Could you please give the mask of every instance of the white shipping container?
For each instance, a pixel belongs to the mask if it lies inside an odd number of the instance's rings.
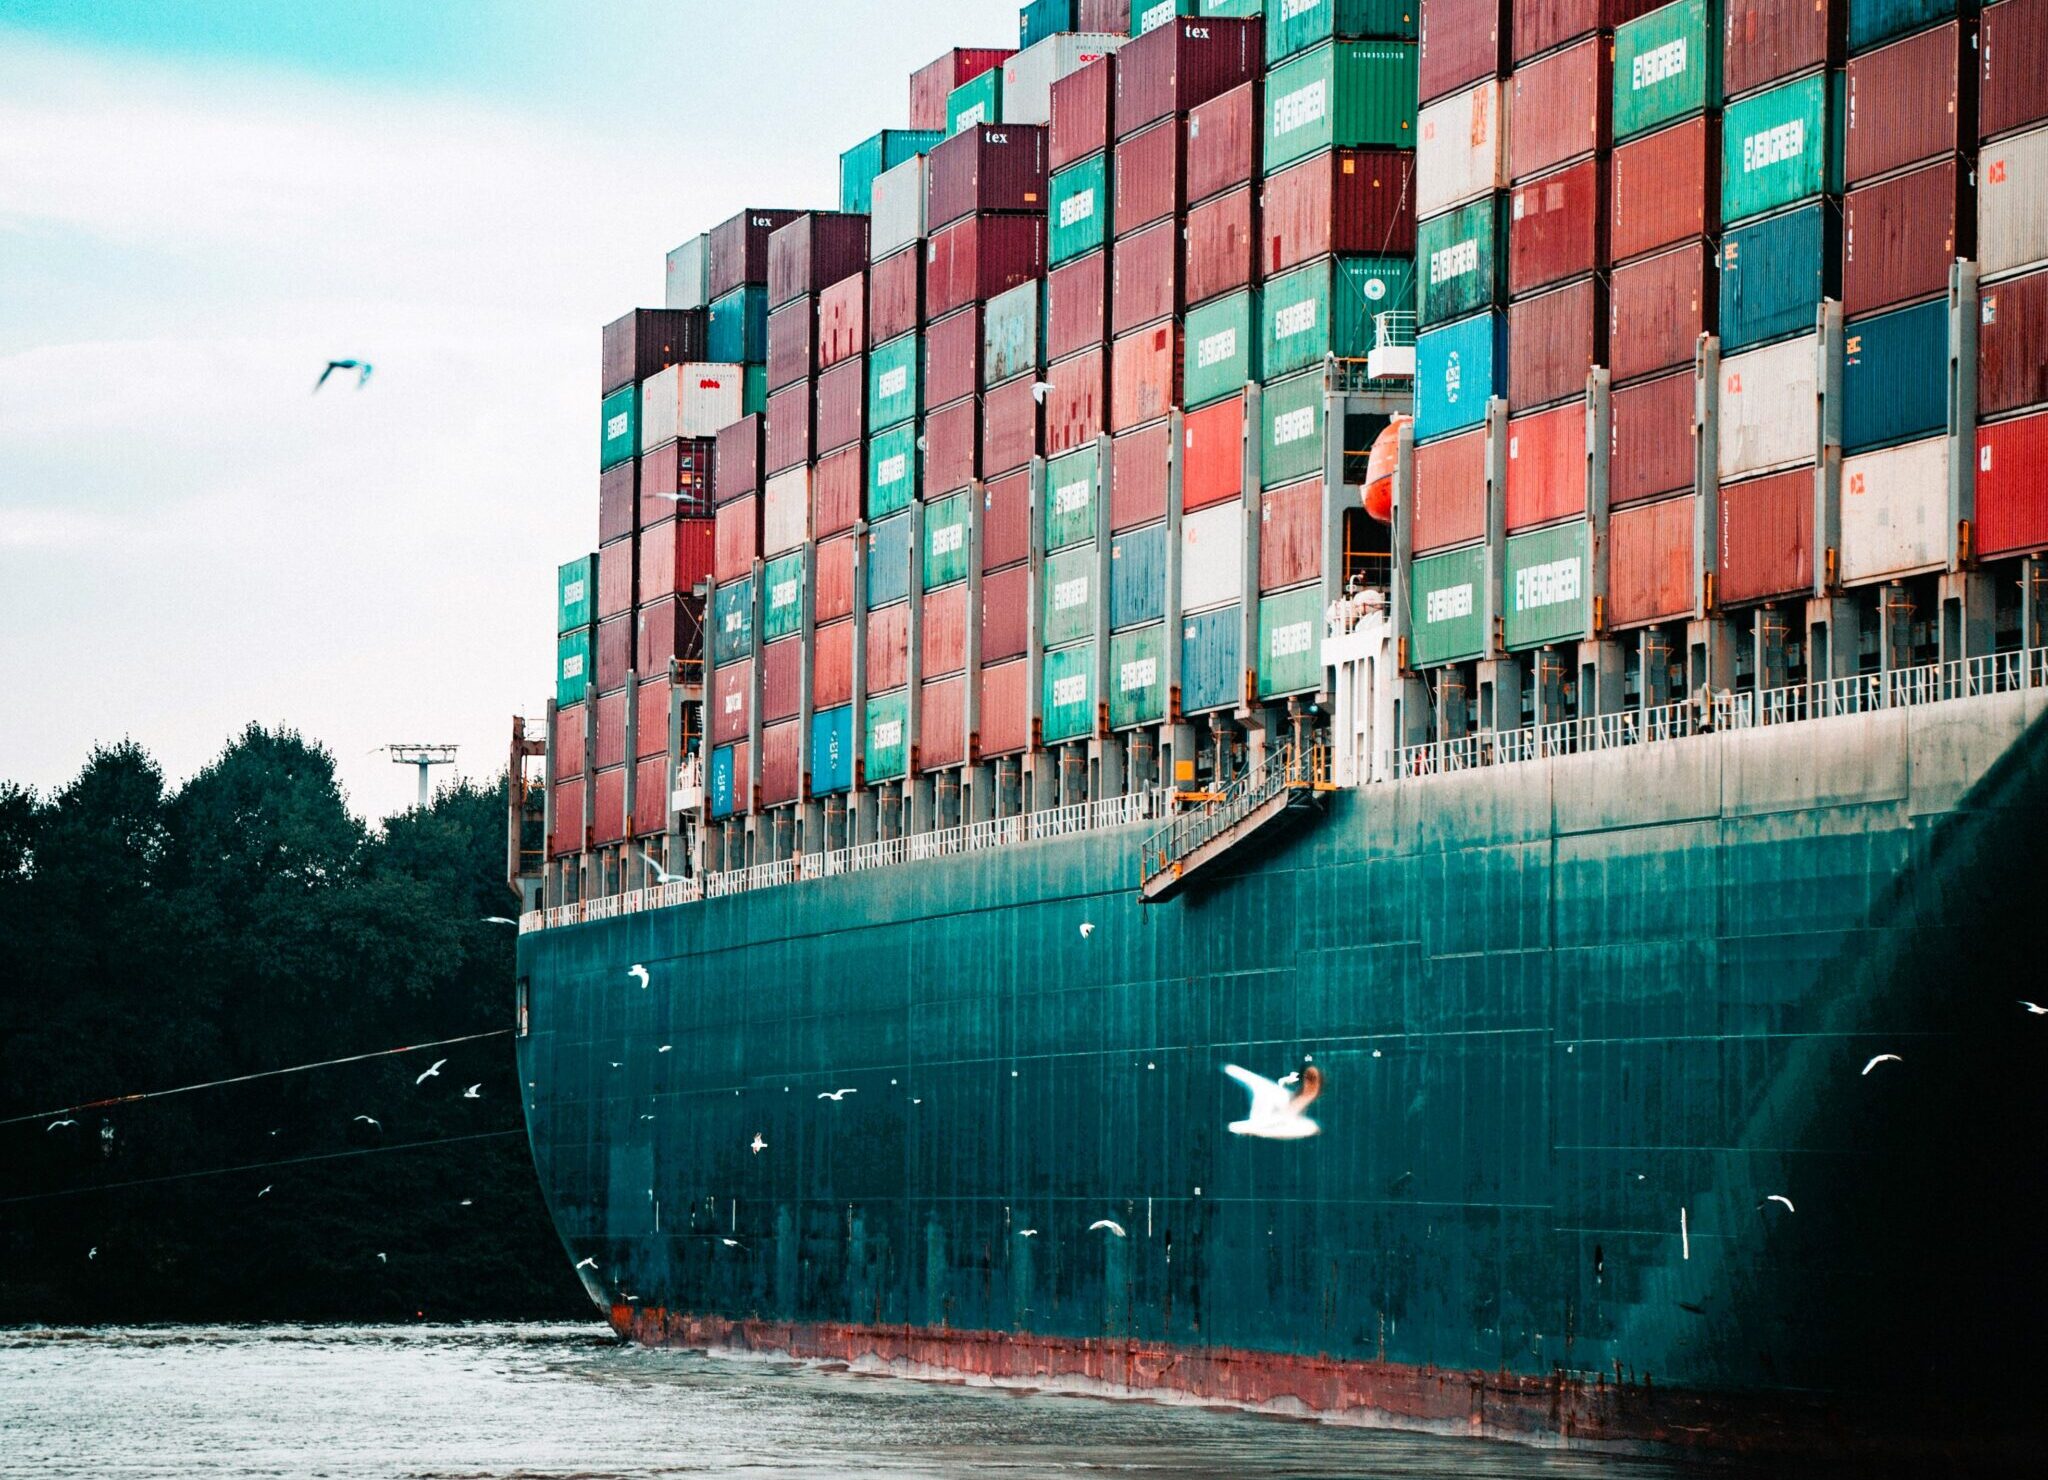
[[[1951,543],[1948,522],[1949,442],[1945,436],[1845,458],[1842,465],[1840,536],[1840,568],[1843,581],[1854,583],[1947,568]]]
[[[872,188],[869,261],[878,261],[925,237],[926,157],[921,154],[878,175]]]
[[[708,234],[702,234],[671,251],[667,257],[666,293],[665,306],[669,309],[685,309],[706,307],[708,303]]]
[[[811,469],[807,466],[797,466],[768,478],[763,489],[763,554],[771,558],[798,548],[807,540],[811,499]]]
[[[1507,122],[1507,83],[1493,79],[1424,107],[1419,113],[1416,182],[1418,220],[1430,217],[1508,185]]]
[[[1718,473],[1722,482],[1818,460],[1820,434],[1819,410],[1818,335],[1809,335],[1727,357],[1720,371]]]
[[[2048,126],[1984,147],[1979,157],[1978,256],[1982,276],[1987,279],[2019,271],[2048,261]]]
[[[1050,125],[1050,90],[1053,83],[1104,55],[1115,52],[1128,37],[1112,33],[1063,32],[1052,35],[1013,55],[1003,64],[1002,109],[1004,124]]]
[[[641,452],[646,452],[681,437],[704,438],[714,436],[718,430],[741,418],[744,390],[744,367],[739,365],[696,363],[668,367],[641,383]]]
[[[1181,527],[1180,603],[1184,612],[1194,612],[1241,600],[1244,592],[1245,509],[1243,503],[1235,501],[1212,506],[1183,516]]]

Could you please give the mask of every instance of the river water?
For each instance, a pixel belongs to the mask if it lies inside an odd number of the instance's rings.
[[[1036,1476],[1341,1477],[1668,1477],[1681,1472],[1663,1463],[1337,1426],[1267,1416],[909,1381],[778,1360],[730,1359],[618,1346],[603,1326],[190,1328],[0,1329],[0,1476],[458,1477],[861,1476]]]

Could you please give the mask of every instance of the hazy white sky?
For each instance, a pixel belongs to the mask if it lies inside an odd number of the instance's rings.
[[[300,16],[270,0],[0,0],[0,660],[11,681],[0,719],[0,777],[47,789],[71,777],[93,743],[133,736],[181,780],[249,720],[290,723],[334,750],[354,805],[372,818],[410,804],[415,779],[370,750],[391,741],[459,742],[465,772],[486,776],[502,765],[511,714],[540,715],[552,683],[554,565],[595,544],[598,328],[631,306],[660,304],[665,250],[747,205],[835,206],[838,151],[880,127],[905,123],[908,71],[950,45],[1015,44],[1015,0],[780,0],[743,7],[697,1],[333,0]],[[370,387],[310,390],[324,362],[345,355],[376,363]]]

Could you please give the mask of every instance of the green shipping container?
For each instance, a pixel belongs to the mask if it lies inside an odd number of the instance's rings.
[[[1043,668],[1042,739],[1047,745],[1092,735],[1095,729],[1094,642],[1088,641],[1067,648],[1045,652]]]
[[[1166,700],[1163,624],[1155,624],[1117,634],[1110,642],[1108,709],[1111,729],[1120,730],[1164,721]]]
[[[1256,351],[1258,343],[1253,321],[1259,300],[1258,289],[1246,289],[1188,311],[1185,322],[1184,404],[1187,409],[1199,408],[1239,392],[1260,374]]]
[[[1720,104],[1720,65],[1722,49],[1719,0],[1674,0],[1617,28],[1614,43],[1612,120],[1614,137],[1618,142]]]
[[[1484,651],[1485,623],[1483,591],[1486,569],[1485,548],[1474,546],[1412,561],[1410,582],[1409,663],[1417,669],[1476,658]]]
[[[1078,29],[1076,0],[1028,0],[1020,11],[1020,49],[1027,48],[1039,41],[1053,35]]]
[[[1587,567],[1590,556],[1588,524],[1582,520],[1509,538],[1505,543],[1503,594],[1503,635],[1506,648],[1518,649],[1586,638],[1591,629],[1591,601]]]
[[[1858,53],[1878,45],[1889,39],[1956,16],[1960,7],[1965,14],[1975,14],[1975,5],[1958,7],[1957,0],[1847,0],[1847,39],[1850,52]]]
[[[871,521],[908,508],[919,487],[916,424],[911,422],[870,438],[868,445],[867,507],[866,515]]]
[[[1042,312],[1043,282],[1034,278],[987,301],[984,311],[983,345],[984,357],[984,385],[994,387],[1025,373],[1035,372],[1043,357]]]
[[[946,137],[942,130],[884,130],[841,154],[841,211],[865,215],[871,213],[873,182],[879,174],[929,150]]]
[[[1417,49],[1413,44],[1390,41],[1343,41],[1330,43],[1275,67],[1267,76],[1263,162],[1268,175],[1290,162],[1336,147],[1414,148],[1418,82]]]
[[[1266,53],[1269,65],[1333,39],[1366,37],[1414,39],[1417,35],[1418,0],[1280,0],[1266,24]]]
[[[558,655],[556,701],[559,708],[583,702],[591,687],[592,654],[590,634],[588,628],[562,635],[558,639]]]
[[[638,451],[638,410],[639,390],[637,385],[629,385],[604,398],[601,407],[601,471],[632,458]]]
[[[1827,192],[1838,191],[1840,171],[1839,107],[1832,104],[1842,73],[1812,75],[1729,105],[1723,116],[1722,217],[1727,225]]]
[[[1264,0],[1199,0],[1198,13],[1204,17],[1227,18],[1258,18],[1264,14]]]
[[[762,619],[762,641],[766,643],[801,634],[804,622],[805,564],[803,550],[796,550],[766,562],[763,567],[764,609]]]
[[[1406,256],[1350,256],[1321,259],[1266,281],[1262,294],[1260,355],[1263,375],[1276,378],[1320,364],[1328,353],[1343,359],[1364,359],[1374,342],[1373,315],[1389,310],[1414,311],[1414,261]]]
[[[1130,13],[1130,36],[1139,36],[1168,23],[1178,16],[1192,16],[1200,13],[1199,0],[1131,0]]]
[[[995,65],[953,90],[947,98],[947,132],[949,136],[970,128],[1003,123],[1001,111],[1003,67]]]
[[[1320,635],[1323,622],[1323,589],[1319,584],[1262,598],[1258,610],[1258,694],[1269,699],[1319,690],[1324,682]]]
[[[591,625],[596,619],[596,579],[597,559],[596,555],[587,555],[558,567],[558,634],[566,634]]]
[[[1050,264],[1058,265],[1105,244],[1110,213],[1108,155],[1099,153],[1053,175],[1049,187],[1049,224],[1048,247]]]
[[[1262,401],[1261,454],[1261,481],[1263,487],[1275,487],[1322,473],[1324,466],[1324,393],[1322,373],[1313,372],[1264,386]]]
[[[712,604],[712,660],[714,666],[735,662],[751,656],[753,649],[753,578],[749,576],[738,581],[719,585],[714,592]]]
[[[1050,552],[1095,539],[1097,531],[1097,495],[1102,484],[1097,445],[1092,443],[1049,462],[1046,468],[1044,506],[1044,548]]]
[[[868,699],[866,707],[861,779],[868,784],[902,778],[907,769],[908,691],[898,691]]]
[[[766,363],[768,303],[766,285],[746,284],[729,292],[710,304],[707,323],[707,350],[712,363]]]
[[[1507,214],[1501,207],[1504,195],[1490,194],[1447,213],[1423,221],[1418,228],[1418,326],[1437,326],[1507,300]]]
[[[963,493],[928,504],[924,512],[921,566],[922,590],[931,591],[966,579],[968,571],[969,498]]]
[[[869,358],[868,377],[869,426],[876,431],[881,431],[913,420],[922,411],[921,394],[922,336],[912,331],[874,349]]]
[[[1046,558],[1044,569],[1044,592],[1040,629],[1043,646],[1051,648],[1094,636],[1096,629],[1096,582],[1097,548],[1093,543],[1073,547]]]
[[[749,364],[744,370],[742,415],[765,413],[767,400],[767,374],[765,364]]]

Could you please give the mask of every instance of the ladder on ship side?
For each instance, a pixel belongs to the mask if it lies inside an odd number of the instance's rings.
[[[1141,849],[1140,902],[1153,903],[1171,899],[1204,870],[1216,872],[1216,865],[1255,839],[1268,843],[1321,811],[1327,794],[1335,789],[1329,779],[1327,749],[1321,745],[1299,746],[1292,743],[1276,748],[1261,765],[1214,794],[1177,794],[1173,800],[1188,809],[1146,839]]]

